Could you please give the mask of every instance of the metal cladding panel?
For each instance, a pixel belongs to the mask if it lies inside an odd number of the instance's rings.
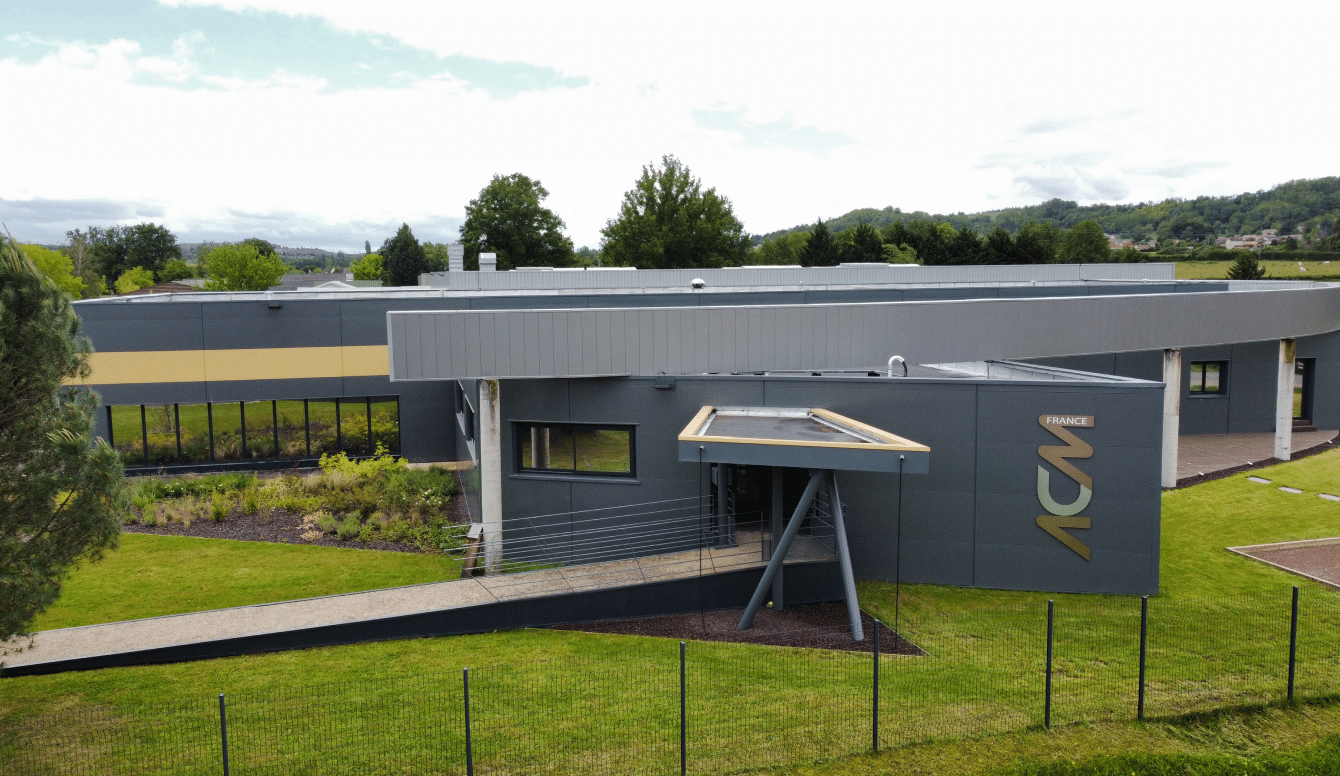
[[[608,310],[535,311],[415,311],[387,313],[393,318],[447,317],[446,329],[465,328],[464,359],[452,354],[436,358],[437,371],[425,366],[425,354],[414,352],[415,336],[407,336],[406,366],[394,379],[591,376],[665,372],[675,374],[793,369],[880,369],[894,353],[914,364],[1049,357],[1210,345],[1322,334],[1336,330],[1340,319],[1340,286],[1250,292],[990,299],[835,305],[795,305],[737,308],[697,307],[624,309],[619,316]],[[541,345],[524,334],[538,329],[542,315],[553,315],[554,339],[566,339],[567,367],[562,369],[556,343],[553,373],[539,371],[540,358],[529,359],[526,351]],[[437,348],[460,349],[455,335],[433,338]],[[658,334],[652,347],[634,335],[647,327]],[[734,325],[740,315],[748,315],[750,326]],[[663,356],[658,345],[663,331],[666,345]]]
[[[1140,264],[1014,265],[986,266],[926,266],[881,264],[831,267],[754,267],[684,270],[624,270],[602,269],[578,271],[443,272],[427,275],[430,286],[458,291],[495,290],[569,290],[689,288],[694,279],[702,279],[708,288],[759,286],[812,286],[893,283],[1040,282],[1084,280],[1170,280],[1175,279],[1175,265],[1171,263]]]
[[[329,347],[342,345],[342,335],[340,302],[312,300],[272,309],[263,301],[230,302],[201,305],[204,335],[204,349],[211,350],[300,347]]]
[[[81,320],[81,334],[89,338],[96,352],[174,351],[203,349],[204,345],[202,318],[202,305],[185,303],[171,305],[87,304],[76,303],[74,307]]]

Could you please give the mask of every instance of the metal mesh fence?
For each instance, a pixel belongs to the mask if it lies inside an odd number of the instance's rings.
[[[1047,696],[1048,614],[1045,604],[903,618],[881,630],[882,652],[786,647],[798,643],[852,646],[845,626],[769,633],[763,644],[687,643],[681,665],[680,642],[668,639],[602,643],[590,655],[469,669],[468,727],[465,677],[460,669],[347,683],[229,694],[226,699],[228,769],[234,774],[467,774],[679,773],[723,773],[812,762],[939,738],[980,736],[1042,725],[1108,721],[1136,718],[1141,691],[1141,599],[1085,596],[1057,603],[1051,622],[1051,696]],[[1293,604],[1289,589],[1274,595],[1190,601],[1149,600],[1143,706],[1146,716],[1169,716],[1288,699]],[[220,699],[207,697],[128,706],[72,701],[61,708],[8,716],[0,734],[0,772],[18,774],[224,774]],[[1312,588],[1299,596],[1294,673],[1295,700],[1340,695],[1340,596]]]

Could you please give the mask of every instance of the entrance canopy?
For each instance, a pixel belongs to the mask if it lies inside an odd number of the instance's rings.
[[[679,460],[834,470],[893,472],[901,471],[910,474],[928,474],[930,448],[926,446],[824,409],[765,407],[724,407],[704,406],[679,435]]]

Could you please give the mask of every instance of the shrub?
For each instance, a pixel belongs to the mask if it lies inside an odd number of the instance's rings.
[[[426,470],[400,470],[389,475],[383,487],[383,500],[386,506],[400,513],[420,516],[443,512],[452,497],[460,492],[452,472],[435,467]]]
[[[361,461],[351,461],[345,453],[341,452],[334,455],[323,454],[320,459],[320,468],[327,473],[338,471],[359,479],[370,478],[384,472],[403,470],[408,466],[405,459],[391,456],[384,445],[377,444],[375,456]]]
[[[341,540],[346,540],[358,537],[362,529],[362,525],[357,515],[349,515],[342,521],[338,525],[336,532],[337,537]]]
[[[211,499],[210,518],[216,522],[223,522],[231,511],[233,504],[231,500],[226,494],[217,492],[211,495]]]
[[[319,509],[318,511],[310,515],[304,522],[308,522],[317,527],[323,532],[329,534],[336,534],[339,524],[338,519],[330,513]]]
[[[246,514],[253,515],[259,511],[259,502],[257,488],[253,486],[244,491],[242,499],[243,503],[243,510]]]

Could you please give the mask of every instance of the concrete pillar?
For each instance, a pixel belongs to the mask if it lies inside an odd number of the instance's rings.
[[[1165,384],[1163,408],[1163,433],[1161,486],[1166,487],[1175,487],[1177,483],[1181,391],[1182,353],[1179,348],[1164,349],[1163,380]]]
[[[502,539],[503,520],[501,502],[502,463],[501,456],[501,444],[502,426],[500,414],[500,385],[498,380],[482,379],[478,381],[480,434],[479,442],[480,498],[485,547],[484,564],[487,573],[497,573],[501,567],[503,550]]]
[[[1296,339],[1281,339],[1279,345],[1279,357],[1278,361],[1274,457],[1284,461],[1290,460],[1291,452],[1296,351]]]

